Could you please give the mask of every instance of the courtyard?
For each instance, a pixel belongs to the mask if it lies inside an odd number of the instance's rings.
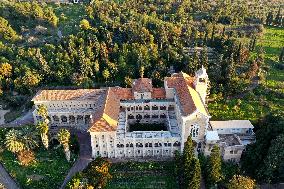
[[[166,124],[164,123],[150,123],[152,124],[146,123],[135,123],[133,124],[129,124],[129,132],[138,131],[166,131],[168,130]]]

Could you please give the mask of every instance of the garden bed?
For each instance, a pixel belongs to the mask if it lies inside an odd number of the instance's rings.
[[[168,130],[166,124],[162,123],[153,124],[141,123],[136,123],[134,124],[130,124],[129,127],[129,132],[138,131],[166,131]]]
[[[110,172],[112,176],[112,180],[108,184],[106,188],[109,189],[115,188],[118,189],[143,189],[160,188],[167,189],[178,188],[178,184],[177,184],[175,175],[174,174],[174,162],[129,162],[125,163],[118,163],[112,164]]]

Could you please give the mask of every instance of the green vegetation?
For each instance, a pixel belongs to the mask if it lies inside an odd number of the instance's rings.
[[[85,188],[92,186],[96,188],[99,186],[106,186],[102,188],[110,189],[114,188],[119,189],[126,189],[161,188],[170,189],[179,187],[175,179],[174,170],[174,162],[170,161],[164,162],[137,162],[115,163],[110,165],[109,162],[101,158],[96,158],[84,171],[75,175],[66,188],[71,188],[77,186],[85,186]]]
[[[166,131],[168,130],[166,125],[164,123],[154,124],[138,123],[134,123],[136,124],[130,124],[129,127],[129,132],[136,131]]]
[[[211,101],[208,108],[213,119],[223,120],[232,119],[249,119],[256,124],[257,144],[249,146],[242,161],[242,171],[259,181],[276,182],[283,179],[282,161],[283,153],[278,154],[277,150],[283,151],[283,132],[277,125],[283,126],[282,121],[277,120],[282,116],[284,104],[283,44],[284,40],[282,9],[278,7],[282,1],[254,0],[249,2],[245,0],[229,1],[218,0],[212,1],[179,1],[175,0],[165,1],[144,0],[112,1],[93,0],[92,4],[62,5],[32,2],[18,2],[10,1],[0,2],[0,101],[13,110],[4,117],[10,122],[17,117],[25,110],[31,108],[30,99],[39,88],[57,86],[76,86],[85,88],[98,87],[104,85],[129,85],[132,79],[142,76],[152,78],[154,86],[161,86],[165,76],[169,76],[169,70],[172,66],[176,72],[184,71],[192,75],[202,64],[207,68],[211,84]],[[7,135],[0,135],[0,149],[8,148],[13,154],[4,149],[1,159],[9,171],[24,188],[55,188],[59,185],[66,170],[70,165],[63,158],[63,152],[49,147],[47,123],[45,116],[38,126],[42,142],[48,151],[43,151],[43,147],[31,148],[33,137],[20,130],[10,130]],[[177,188],[173,172],[178,178],[178,184],[187,188],[199,188],[199,161],[193,157],[191,138],[187,144],[184,154],[176,156],[176,166],[171,163],[134,163],[124,164],[115,164],[109,168],[114,179],[107,184],[108,189],[118,185],[122,188],[160,187],[165,188]],[[202,170],[208,171],[209,184],[222,183],[230,183],[233,189],[238,179],[245,182],[250,181],[233,175],[239,174],[233,166],[223,166],[221,175],[220,162],[215,150],[215,159],[205,160],[200,159]],[[93,163],[101,166],[99,170],[90,167],[93,178],[87,178],[93,187],[104,186],[109,178],[108,172],[109,164],[103,160]],[[69,159],[69,133],[60,133],[60,141],[64,148],[66,158]],[[273,119],[267,119],[266,115],[273,111]],[[80,178],[72,184],[80,184]],[[144,130],[149,126],[138,126]],[[202,47],[200,53],[195,47]],[[31,176],[25,179],[24,174]],[[7,141],[5,146],[1,141]],[[15,155],[19,158],[16,162]],[[206,164],[210,165],[208,170]]]
[[[257,43],[256,53],[264,52],[265,61],[261,68],[259,85],[253,90],[248,92],[244,92],[243,95],[238,96],[232,99],[223,99],[213,94],[216,100],[208,105],[208,109],[214,120],[242,119],[247,119],[256,122],[267,114],[272,111],[283,111],[284,102],[283,98],[284,94],[284,84],[283,86],[284,77],[283,70],[279,69],[279,65],[282,63],[278,61],[284,41],[284,33],[283,29],[274,27],[267,27],[264,32],[264,34]]]
[[[175,174],[178,181],[179,185],[180,188],[193,189],[199,189],[201,184],[201,168],[200,164],[199,159],[196,158],[194,152],[194,146],[193,141],[189,135],[188,137],[184,147],[183,153],[181,156],[178,151],[175,154]]]
[[[248,146],[241,160],[241,167],[244,172],[248,175],[256,179],[257,181],[262,182],[275,183],[283,181],[284,177],[284,173],[283,170],[284,164],[283,160],[284,156],[284,141],[283,143],[284,135],[284,116],[283,112],[277,112],[279,113],[270,114],[265,117],[259,124],[259,125],[256,129],[256,142]]]
[[[110,172],[113,178],[108,184],[106,188],[109,189],[115,188],[120,189],[127,189],[132,188],[130,189],[157,188],[163,188],[168,189],[177,188],[178,186],[173,172],[174,168],[174,163],[170,161],[168,162],[154,162],[148,161],[150,162],[136,162],[118,163],[112,164]]]
[[[207,175],[206,180],[207,178],[207,184],[208,182],[209,186],[213,186],[218,183],[222,180],[222,172],[221,165],[222,161],[221,157],[220,150],[219,146],[215,145],[214,146],[211,152],[208,162],[207,171]]]
[[[28,166],[27,167],[20,165],[18,161],[15,161],[15,157],[12,153],[5,150],[2,154],[1,152],[0,160],[1,162],[15,180],[19,183],[22,188],[27,189],[36,189],[40,188],[44,189],[53,188],[57,188],[61,185],[71,166],[65,159],[64,154],[62,149],[58,149],[56,150],[52,149],[48,151],[42,149],[36,150],[36,158],[35,162]]]
[[[22,188],[32,189],[45,188],[58,188],[62,183],[72,165],[72,164],[65,160],[63,148],[58,146],[59,142],[54,139],[51,143],[49,150],[47,150],[39,143],[39,134],[35,130],[35,126],[27,126],[17,129],[0,129],[0,161],[15,180],[19,183]],[[78,154],[78,143],[75,136],[72,136],[70,147],[71,151],[71,162],[74,162]]]
[[[228,189],[256,189],[257,187],[255,180],[251,179],[251,178],[240,175],[235,175],[230,181],[228,185],[227,186]]]

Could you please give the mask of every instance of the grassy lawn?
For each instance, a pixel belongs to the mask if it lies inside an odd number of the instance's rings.
[[[109,189],[151,189],[158,188],[169,189],[178,188],[178,184],[176,183],[176,179],[174,175],[174,162],[145,162],[141,163],[137,162],[128,162],[126,163],[120,163],[112,164],[110,172],[113,177],[111,181],[106,188]]]
[[[208,104],[208,108],[213,120],[243,119],[248,119],[252,121],[257,121],[261,117],[270,112],[276,110],[282,110],[284,105],[284,97],[283,99],[284,91],[284,74],[283,70],[278,69],[276,65],[279,64],[278,59],[279,56],[284,43],[284,30],[280,28],[268,27],[265,30],[264,34],[258,42],[257,44],[257,48],[263,47],[265,51],[265,66],[267,69],[266,78],[261,82],[259,86],[242,99],[238,99],[228,100],[222,99],[212,102]]]
[[[51,189],[55,188],[59,188],[68,172],[71,167],[71,163],[68,163],[65,158],[63,151],[60,147],[59,149],[46,151],[47,150],[39,149],[36,153],[36,162],[31,165],[27,167],[20,165],[15,156],[10,152],[6,150],[0,155],[0,160],[1,162],[11,175],[12,175],[22,188],[27,189],[43,189],[47,188]]]

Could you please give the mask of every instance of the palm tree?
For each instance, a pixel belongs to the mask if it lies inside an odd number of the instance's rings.
[[[41,136],[42,142],[45,148],[48,149],[49,146],[48,133],[49,128],[48,125],[49,120],[47,118],[48,114],[47,107],[43,104],[39,106],[37,110],[38,115],[40,115],[41,116],[43,121],[38,122],[37,126],[36,126],[39,131]]]
[[[38,141],[39,143],[38,137],[39,136],[35,135],[35,131],[34,127],[26,126],[28,127],[23,127],[21,131],[22,136],[21,137],[24,144],[25,150],[32,150],[36,148],[37,146],[38,148]]]
[[[17,153],[25,149],[25,146],[23,142],[21,137],[22,135],[20,131],[13,129],[11,129],[5,136],[5,145],[7,149],[8,150],[14,153]]]
[[[42,142],[45,148],[48,149],[49,145],[48,134],[48,124],[45,122],[41,122],[43,121],[39,122],[38,123],[36,126],[39,131],[39,134],[40,132]]]
[[[20,130],[11,129],[5,136],[5,145],[8,150],[14,153],[18,153],[24,150],[31,150],[37,147],[38,145],[37,140],[35,136],[33,131],[29,128],[27,127]]]
[[[43,104],[39,106],[37,110],[38,115],[40,115],[44,121],[47,119],[48,113],[47,107]]]
[[[70,133],[67,129],[61,129],[58,134],[57,136],[58,138],[59,143],[63,146],[65,155],[68,162],[69,160],[70,162],[70,151],[69,147]]]

